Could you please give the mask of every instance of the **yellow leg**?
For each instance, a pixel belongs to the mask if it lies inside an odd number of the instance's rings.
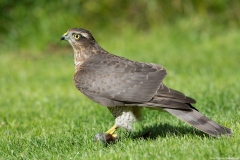
[[[115,125],[109,129],[109,130],[105,133],[110,134],[114,137],[116,138],[117,136],[117,134],[113,134],[116,130],[118,127]]]

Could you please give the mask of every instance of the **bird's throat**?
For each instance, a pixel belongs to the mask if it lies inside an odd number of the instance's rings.
[[[84,61],[85,58],[79,53],[74,53],[74,61],[75,71],[77,72],[78,69]]]
[[[80,68],[81,64],[89,58],[89,55],[85,53],[87,52],[84,50],[74,50],[74,59],[75,71],[76,71]]]

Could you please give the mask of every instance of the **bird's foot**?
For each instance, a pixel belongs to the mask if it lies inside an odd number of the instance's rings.
[[[106,145],[111,143],[115,143],[115,142],[118,138],[117,134],[115,138],[115,135],[113,135],[105,133],[99,133],[95,135],[94,140],[94,141],[98,142],[102,142],[103,145]]]
[[[115,134],[114,133],[118,127],[115,125],[114,126],[110,128],[107,132],[103,133],[99,133],[95,135],[94,140],[94,141],[98,141],[96,142],[100,141],[104,144],[106,145],[110,143],[114,143],[118,138],[118,136],[119,135]]]

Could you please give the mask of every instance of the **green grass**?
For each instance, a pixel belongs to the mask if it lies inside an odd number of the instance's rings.
[[[149,110],[143,110],[144,118],[140,124],[136,126],[136,131],[129,136],[122,130],[117,131],[121,137],[120,141],[115,144],[105,147],[100,144],[93,142],[93,138],[96,133],[105,131],[114,124],[114,119],[106,108],[91,101],[75,89],[72,78],[74,73],[73,58],[72,50],[69,44],[61,45],[59,50],[53,50],[37,51],[42,54],[27,52],[14,53],[10,52],[0,54],[0,145],[0,159],[133,159],[211,159],[240,158],[240,114],[239,110],[240,100],[240,76],[239,72],[240,66],[240,30],[236,29],[216,31],[213,29],[209,31],[192,29],[183,22],[178,26],[172,27],[162,27],[146,33],[139,33],[129,29],[124,34],[98,33],[96,38],[103,47],[112,53],[135,60],[162,64],[168,71],[168,75],[164,81],[167,86],[181,91],[197,100],[196,106],[202,113],[221,124],[232,129],[233,137],[212,138],[203,134],[168,114]],[[152,135],[147,140],[134,138],[146,131],[151,131]],[[56,37],[57,41],[61,35]]]

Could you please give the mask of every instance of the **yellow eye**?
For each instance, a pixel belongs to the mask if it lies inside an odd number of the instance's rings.
[[[81,34],[73,34],[73,38],[74,36],[75,40],[79,40],[81,36],[79,35]]]

